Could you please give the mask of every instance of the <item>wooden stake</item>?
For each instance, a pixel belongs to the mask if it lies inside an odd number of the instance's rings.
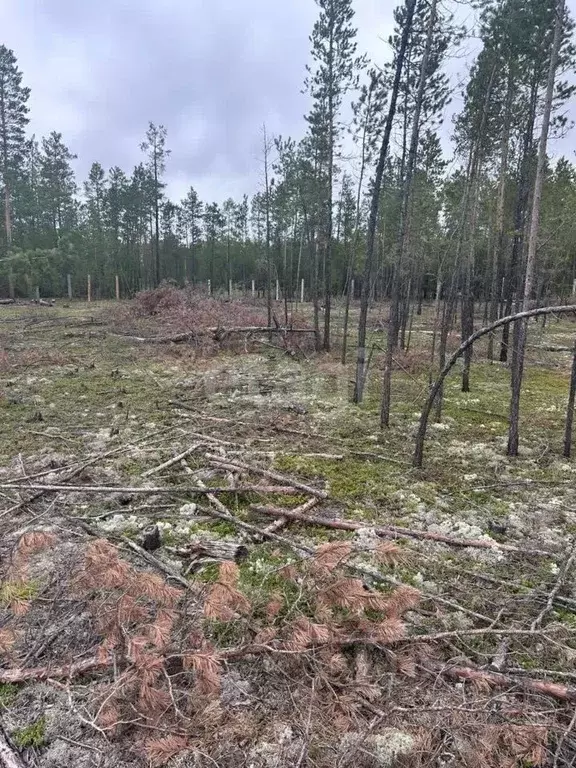
[[[276,282],[275,293],[275,300],[278,301],[279,301],[279,281],[277,278]]]
[[[252,299],[256,298],[255,297],[255,280],[252,280],[251,283],[251,291]]]
[[[211,295],[212,295],[212,290],[211,281],[209,278],[207,282],[208,288],[208,294]]]
[[[303,277],[301,280],[300,298],[300,302],[303,303],[304,303],[304,299],[305,291],[304,292],[305,286],[305,282]]]
[[[90,303],[92,299],[91,288],[91,277],[89,273],[87,276],[87,301]]]
[[[117,274],[115,277],[115,288],[116,300],[119,301],[120,299],[120,290],[119,277]]]
[[[574,415],[574,407],[576,395],[576,344],[575,342],[572,366],[569,393],[565,427],[564,446],[564,450],[563,454],[565,458],[570,458],[571,454],[573,421]]]
[[[36,286],[35,291],[35,297],[36,303],[39,303],[40,301],[40,295],[39,286]]]
[[[228,294],[231,299],[232,296],[232,281],[233,280],[229,279],[228,284]]]
[[[67,277],[67,287],[68,299],[71,300],[72,298],[72,276],[68,272]]]

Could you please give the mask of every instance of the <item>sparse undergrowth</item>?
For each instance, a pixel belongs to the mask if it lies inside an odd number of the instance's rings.
[[[376,356],[364,407],[349,405],[349,372],[328,357],[298,358],[265,346],[250,354],[227,351],[206,359],[189,345],[144,345],[117,337],[111,312],[75,305],[45,310],[2,308],[1,398],[0,483],[17,480],[18,486],[2,489],[1,531],[0,640],[4,672],[47,668],[47,681],[0,682],[1,715],[17,749],[34,750],[39,766],[75,766],[98,749],[109,753],[110,765],[168,765],[272,766],[433,765],[448,757],[465,766],[541,766],[570,764],[576,749],[568,701],[576,669],[576,600],[571,553],[576,530],[574,464],[560,457],[569,357],[534,349],[523,395],[522,455],[516,460],[504,458],[508,371],[478,360],[472,370],[472,392],[461,393],[455,377],[447,382],[443,424],[431,427],[424,472],[410,469],[413,432],[426,386],[427,318],[413,329],[414,352],[400,358],[394,382],[393,428],[379,431],[377,387],[380,361]],[[274,530],[283,539],[264,541],[243,524],[261,531],[277,519],[255,511],[254,505],[290,510],[306,505],[309,494],[259,473],[262,469],[328,494],[306,512],[312,521],[283,523]],[[146,336],[166,333],[165,317],[127,307],[120,314]],[[130,549],[157,522],[162,544],[152,563]],[[566,322],[535,329],[538,341],[569,346],[573,326]],[[249,553],[234,563],[208,553],[207,543],[246,547]],[[212,517],[220,507],[185,488],[200,484],[223,489],[216,497],[232,519]],[[336,530],[322,524],[331,518],[356,523],[360,530]],[[226,311],[262,314],[262,306],[223,304]],[[52,492],[25,488],[31,484],[75,486],[76,490]],[[441,539],[485,542],[485,548],[444,544]],[[160,494],[133,492],[146,485],[174,489]],[[397,526],[396,543],[373,529]],[[82,675],[67,668],[75,659],[88,664]],[[163,470],[159,465],[190,449],[189,455]],[[102,494],[89,491],[91,485],[119,490]],[[417,538],[420,531],[440,538]]]

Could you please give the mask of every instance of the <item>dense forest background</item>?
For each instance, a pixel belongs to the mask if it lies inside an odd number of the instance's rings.
[[[0,226],[0,294],[24,297],[66,295],[69,273],[74,295],[85,295],[87,274],[91,275],[93,297],[113,296],[117,274],[124,297],[165,280],[210,284],[213,291],[249,290],[252,282],[264,293],[278,279],[283,295],[296,296],[304,279],[307,296],[326,306],[325,348],[330,344],[330,298],[364,290],[375,298],[396,296],[399,309],[440,295],[446,300],[485,301],[486,320],[511,309],[526,273],[530,221],[552,55],[559,34],[547,138],[558,137],[570,129],[564,110],[574,91],[569,79],[574,68],[573,25],[564,3],[556,0],[481,0],[474,29],[462,29],[454,20],[455,2],[407,0],[395,10],[396,31],[389,42],[393,54],[386,66],[370,62],[357,50],[353,0],[317,0],[319,15],[311,35],[311,55],[304,86],[310,99],[306,135],[296,138],[268,135],[262,127],[262,188],[253,195],[220,203],[200,200],[193,187],[180,202],[167,197],[163,180],[167,164],[179,162],[170,152],[169,129],[153,122],[143,127],[142,162],[130,170],[93,164],[87,180],[76,179],[66,138],[56,131],[41,139],[27,134],[29,89],[14,52],[0,45],[0,171],[3,189],[3,214]],[[570,159],[546,157],[542,175],[536,266],[530,291],[536,300],[571,295],[576,274],[576,170]],[[452,93],[446,65],[471,35],[480,38],[479,53],[463,86],[463,106],[450,129],[454,156],[445,157],[440,138],[441,122]]]

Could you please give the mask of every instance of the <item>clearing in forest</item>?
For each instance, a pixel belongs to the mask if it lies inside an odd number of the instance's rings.
[[[34,309],[1,307],[0,450],[0,705],[4,732],[0,745],[0,764],[63,768],[90,766],[426,766],[567,766],[576,751],[573,714],[576,697],[575,464],[561,457],[574,325],[569,319],[531,326],[528,366],[522,400],[521,456],[505,459],[509,370],[483,361],[484,345],[477,349],[470,394],[461,393],[457,375],[447,381],[442,423],[430,425],[424,470],[411,469],[415,428],[427,389],[432,310],[415,319],[409,353],[396,355],[392,428],[379,429],[380,331],[374,314],[369,335],[376,346],[364,405],[350,404],[352,363],[345,369],[334,355],[312,353],[309,334],[222,333],[226,322],[249,328],[264,324],[259,306],[205,299],[203,329],[178,343],[141,341],[184,334],[181,309],[105,304]],[[310,329],[305,311],[294,328]]]

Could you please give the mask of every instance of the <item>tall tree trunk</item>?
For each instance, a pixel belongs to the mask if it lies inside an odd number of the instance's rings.
[[[505,243],[505,231],[504,227],[505,215],[506,188],[510,142],[511,114],[513,95],[513,81],[511,64],[509,66],[503,130],[500,148],[500,161],[497,206],[496,210],[495,233],[492,257],[488,320],[490,324],[497,319],[501,290],[501,266]],[[492,332],[488,338],[488,345],[487,356],[488,360],[493,361],[494,355],[494,336]]]
[[[375,251],[375,239],[382,182],[396,108],[402,72],[412,26],[416,4],[416,0],[406,0],[406,15],[399,49],[396,60],[395,74],[388,112],[375,176],[367,233],[367,241],[366,256],[363,273],[360,314],[358,332],[358,344],[355,387],[353,401],[360,404],[363,398],[364,380],[364,372],[366,360],[366,332],[369,301]]]
[[[265,187],[266,202],[265,207],[266,235],[266,262],[267,272],[266,287],[267,309],[267,321],[269,329],[272,325],[272,271],[271,248],[270,198],[269,167],[269,154],[270,148],[267,137],[266,126],[263,126],[264,155]]]
[[[393,354],[398,342],[398,335],[400,327],[400,305],[405,258],[408,248],[410,232],[410,221],[412,190],[420,133],[420,119],[428,72],[428,66],[436,21],[437,0],[431,0],[426,36],[426,41],[420,65],[419,80],[415,102],[407,164],[404,177],[402,206],[398,248],[393,270],[388,331],[384,370],[380,422],[382,427],[389,427]]]
[[[160,246],[159,204],[159,195],[160,193],[158,179],[158,162],[155,148],[154,153],[154,171],[155,193],[154,209],[155,229],[155,280],[156,286],[160,285],[161,279]]]
[[[525,241],[524,234],[532,173],[532,156],[534,127],[538,100],[538,85],[537,74],[534,74],[531,88],[530,109],[523,137],[518,189],[516,197],[514,220],[514,235],[512,246],[511,255],[504,279],[502,316],[507,316],[511,315],[515,295],[519,289],[519,274],[522,262],[521,257]],[[505,325],[503,329],[500,350],[500,362],[506,363],[508,359],[510,325]]]
[[[475,145],[472,151],[472,160],[470,170],[469,186],[472,197],[472,203],[468,233],[468,255],[465,266],[462,302],[462,312],[461,323],[462,341],[466,340],[474,331],[474,313],[475,303],[474,286],[475,266],[476,232],[479,213],[479,182],[483,160],[483,151],[482,144],[486,127],[488,112],[498,63],[495,59],[491,72],[478,127]],[[469,392],[470,384],[470,372],[473,353],[471,345],[464,353],[464,359],[462,379],[462,392]]]
[[[333,83],[334,75],[333,68],[334,46],[334,36],[333,21],[331,15],[330,28],[330,38],[329,42],[330,50],[328,81],[328,109],[329,135],[327,184],[325,250],[324,254],[325,304],[323,346],[325,351],[330,351],[331,309],[332,285],[332,257],[333,245],[332,241],[333,219],[333,203],[334,147],[334,100]]]
[[[564,26],[565,0],[557,0],[553,42],[551,51],[543,116],[538,151],[538,156],[533,194],[523,297],[523,310],[526,311],[532,294],[536,265],[537,242],[539,233],[541,201],[547,155],[547,146],[558,61]],[[510,420],[507,455],[518,456],[520,396],[523,375],[527,329],[527,319],[519,320],[515,373],[512,377],[512,387],[510,407]]]
[[[347,265],[343,337],[341,362],[344,366],[347,361],[347,348],[350,305],[351,301],[354,297],[351,294],[351,286],[354,275],[360,234],[361,206],[362,191],[366,166],[366,156],[368,124],[370,113],[370,109],[367,105],[366,117],[363,128],[362,136],[360,173],[357,187],[354,236],[352,247]],[[368,98],[370,99],[371,91]]]

